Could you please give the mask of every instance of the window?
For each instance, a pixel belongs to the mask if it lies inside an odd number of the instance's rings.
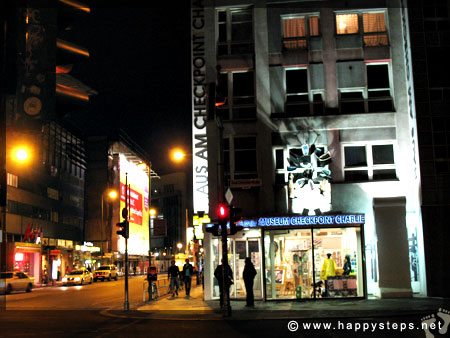
[[[319,36],[319,16],[302,16],[300,17],[288,17],[282,18],[283,28],[283,46],[286,50],[290,50],[307,48],[307,37],[314,37]]]
[[[372,180],[397,180],[394,157],[394,146],[391,142],[386,144],[368,144],[344,145],[344,166],[345,182],[356,182]]]
[[[7,173],[7,185],[17,188],[18,186],[18,176],[15,175],[10,173]]]
[[[253,71],[239,71],[235,72],[220,73],[219,77],[219,87],[223,93],[222,95],[225,97],[225,105],[217,107],[218,111],[221,111],[224,119],[242,119],[255,118],[256,116],[255,94],[254,73]]]
[[[389,63],[367,63],[365,67],[366,73],[366,87],[344,88],[339,88],[339,94],[340,112],[347,114],[370,112],[394,112],[393,95],[390,84],[391,82],[390,78]],[[340,74],[341,76],[345,76],[345,74]]]
[[[224,139],[224,169],[226,177],[231,180],[242,179],[258,178],[257,169],[256,142],[256,137],[231,137]]]
[[[312,113],[319,116],[323,111],[323,91],[312,91],[309,89],[308,70],[307,68],[296,68],[294,69],[285,69],[285,76],[286,98],[285,114],[292,116],[308,116]]]
[[[363,36],[364,46],[384,46],[388,45],[388,38],[384,11],[380,12],[347,13],[342,13],[336,14],[336,31],[337,35],[360,34],[359,24],[362,23],[363,29]]]
[[[51,188],[49,187],[47,187],[47,196],[52,199],[57,200],[59,200],[59,191]]]
[[[253,41],[253,12],[251,8],[243,9],[236,9],[231,8],[218,11],[218,55],[253,54],[254,50]]]
[[[336,31],[338,35],[351,34],[357,34],[359,31],[358,18],[358,14],[354,13],[356,14],[336,14]]]
[[[364,46],[373,46],[388,45],[388,39],[385,21],[385,17],[384,12],[377,12],[373,13],[363,13],[364,42]]]

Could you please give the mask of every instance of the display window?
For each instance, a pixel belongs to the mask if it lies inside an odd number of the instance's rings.
[[[344,228],[336,228],[264,230],[264,253],[265,263],[264,267],[266,299],[299,299],[349,297],[364,297],[363,284],[361,241],[361,227],[346,227]]]

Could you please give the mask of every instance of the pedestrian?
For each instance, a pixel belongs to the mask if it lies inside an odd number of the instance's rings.
[[[243,272],[243,276],[246,292],[246,306],[249,307],[253,307],[254,305],[254,298],[253,287],[254,279],[257,273],[249,257],[248,256],[245,260],[245,264]]]
[[[190,292],[191,288],[192,277],[194,269],[192,264],[190,264],[189,259],[185,259],[185,263],[183,267],[182,276],[184,280],[186,295],[188,297],[190,296]]]
[[[172,291],[172,297],[175,297],[175,293],[178,297],[178,289],[180,285],[179,279],[180,273],[178,266],[175,265],[175,260],[171,260],[171,265],[168,270],[168,277],[170,280],[170,287]]]
[[[346,255],[345,258],[345,262],[343,266],[343,276],[347,276],[352,272],[351,261],[350,255]]]
[[[218,265],[215,270],[214,273],[215,278],[217,279],[219,284],[220,300],[220,306],[222,307],[224,306],[223,301],[223,296],[224,292],[223,287],[223,276],[222,269],[223,265],[223,261],[222,259],[222,264]],[[233,280],[232,276],[233,276],[232,272],[231,267],[227,264],[225,269],[227,278],[226,281],[226,290],[227,294],[228,292],[229,287],[233,284]]]

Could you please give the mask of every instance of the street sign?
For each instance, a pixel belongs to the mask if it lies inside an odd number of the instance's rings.
[[[233,200],[233,195],[230,188],[228,186],[228,188],[226,192],[225,197],[229,205],[230,203],[231,205],[232,198]]]

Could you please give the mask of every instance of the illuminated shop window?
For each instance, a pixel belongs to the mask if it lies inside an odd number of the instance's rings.
[[[302,49],[307,48],[307,36],[312,37],[319,36],[319,16],[302,16],[300,17],[288,17],[282,18],[283,30],[283,47],[287,50]]]
[[[384,144],[366,144],[344,145],[344,173],[346,182],[357,182],[375,180],[393,180],[397,179],[394,155],[394,144],[390,143]]]
[[[250,8],[229,8],[217,11],[218,33],[218,55],[229,55],[252,54],[254,53],[253,30],[253,10]]]
[[[359,31],[358,18],[358,14],[354,13],[356,14],[336,14],[336,31],[338,35],[349,34],[357,34]]]

